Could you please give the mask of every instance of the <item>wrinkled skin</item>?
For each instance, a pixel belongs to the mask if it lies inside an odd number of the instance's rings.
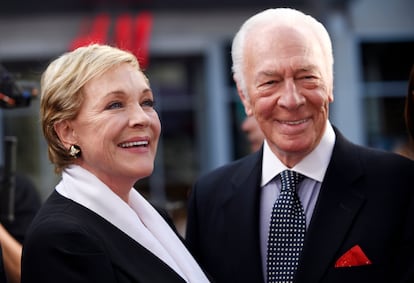
[[[291,168],[300,161],[315,148],[321,139],[325,129],[329,113],[329,105],[333,100],[331,82],[327,81],[326,64],[319,44],[315,39],[302,31],[289,27],[275,27],[269,26],[250,33],[247,39],[244,54],[245,61],[243,72],[247,87],[247,94],[243,94],[238,82],[238,91],[244,105],[247,115],[254,115],[272,151],[287,167]]]

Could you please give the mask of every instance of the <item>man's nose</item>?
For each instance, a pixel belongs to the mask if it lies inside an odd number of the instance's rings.
[[[282,107],[289,109],[295,109],[297,108],[305,102],[305,98],[298,90],[294,80],[292,79],[286,79],[288,80],[284,80],[283,85],[284,84],[282,89],[281,90],[281,94],[278,101],[278,104]]]

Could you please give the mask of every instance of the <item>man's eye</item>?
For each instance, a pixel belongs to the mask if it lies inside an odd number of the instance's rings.
[[[277,81],[275,80],[268,80],[270,81],[266,81],[261,84],[260,87],[266,87],[271,86],[277,83]]]
[[[107,107],[107,109],[112,109],[121,108],[123,106],[121,102],[112,102],[114,103],[110,103]]]
[[[301,80],[305,80],[310,81],[311,80],[315,80],[318,78],[312,75],[306,75],[308,76],[304,76],[300,77]]]
[[[141,105],[143,106],[141,107],[149,107],[153,108],[155,106],[155,102],[152,100],[147,100],[143,101]]]

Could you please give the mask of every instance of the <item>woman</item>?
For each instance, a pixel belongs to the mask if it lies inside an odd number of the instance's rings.
[[[90,45],[65,54],[51,63],[43,75],[41,83],[41,120],[44,134],[48,144],[49,158],[55,166],[55,171],[62,174],[61,180],[32,223],[23,247],[22,266],[22,282],[78,282],[208,282],[206,277],[173,230],[142,196],[132,188],[136,181],[151,174],[161,127],[154,105],[153,95],[147,79],[141,70],[135,57],[129,53],[110,46]]]

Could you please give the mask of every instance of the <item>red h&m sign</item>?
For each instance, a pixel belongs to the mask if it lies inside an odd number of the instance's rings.
[[[90,21],[87,20],[81,24],[81,30],[78,36],[70,42],[69,50],[73,50],[79,47],[95,43],[113,45],[121,49],[127,50],[133,53],[138,59],[142,68],[145,69],[149,63],[149,43],[152,24],[152,14],[148,12],[143,12],[134,16],[128,13],[122,14],[116,17],[114,24],[108,13],[102,13],[97,15]],[[112,33],[110,31],[113,26],[113,37],[108,36]]]

